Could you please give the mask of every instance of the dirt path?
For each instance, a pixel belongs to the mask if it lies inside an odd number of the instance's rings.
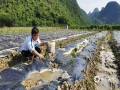
[[[110,37],[110,32],[107,36],[107,38],[106,36],[104,41],[102,41],[102,44],[100,52],[99,50],[100,56],[100,63],[98,63],[99,73],[98,71],[97,76],[94,77],[94,81],[96,81],[96,82],[95,86],[97,90],[120,90],[119,86],[118,85],[119,81],[117,77],[117,66],[115,63],[114,65],[115,57],[110,47],[108,42]]]

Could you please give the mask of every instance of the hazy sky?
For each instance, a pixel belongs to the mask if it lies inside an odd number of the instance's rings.
[[[82,9],[87,13],[89,13],[89,11],[91,12],[97,7],[100,11],[102,7],[105,7],[108,2],[113,1],[111,0],[77,0],[78,3],[81,9]],[[120,5],[120,0],[113,0],[114,1],[118,2]]]

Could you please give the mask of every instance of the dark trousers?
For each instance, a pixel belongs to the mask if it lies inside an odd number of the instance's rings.
[[[33,54],[28,50],[22,50],[21,54],[25,57],[33,56]],[[41,49],[37,47],[35,47],[35,50],[39,53],[41,53]]]

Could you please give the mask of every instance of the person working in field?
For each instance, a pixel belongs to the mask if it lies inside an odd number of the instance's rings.
[[[22,45],[21,50],[21,54],[25,57],[29,57],[29,61],[30,59],[32,62],[35,57],[39,57],[41,60],[45,59],[43,55],[39,53],[41,53],[41,51],[39,47],[40,46],[47,44],[47,42],[41,42],[39,38],[39,31],[37,27],[33,27],[31,33],[31,35],[26,38]]]

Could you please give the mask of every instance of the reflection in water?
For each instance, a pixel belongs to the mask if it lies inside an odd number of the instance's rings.
[[[110,85],[108,80],[104,78],[103,79],[99,84],[99,85],[96,86],[96,89],[99,90],[110,90]]]
[[[54,81],[55,80],[60,76],[62,75],[63,71],[61,70],[52,71],[50,70],[46,70],[42,72],[41,73],[37,71],[31,73],[27,79],[22,82],[22,86],[23,84],[26,88],[27,87],[26,89],[29,90],[27,89],[29,87],[30,88],[40,85],[42,85],[44,83],[49,83],[50,81]]]
[[[31,79],[35,82],[36,82],[41,79],[44,81],[49,82],[54,80],[58,78],[62,73],[62,71],[55,71],[53,72],[49,70],[50,71],[45,71],[41,73],[39,72],[35,72],[30,75],[29,79]]]

